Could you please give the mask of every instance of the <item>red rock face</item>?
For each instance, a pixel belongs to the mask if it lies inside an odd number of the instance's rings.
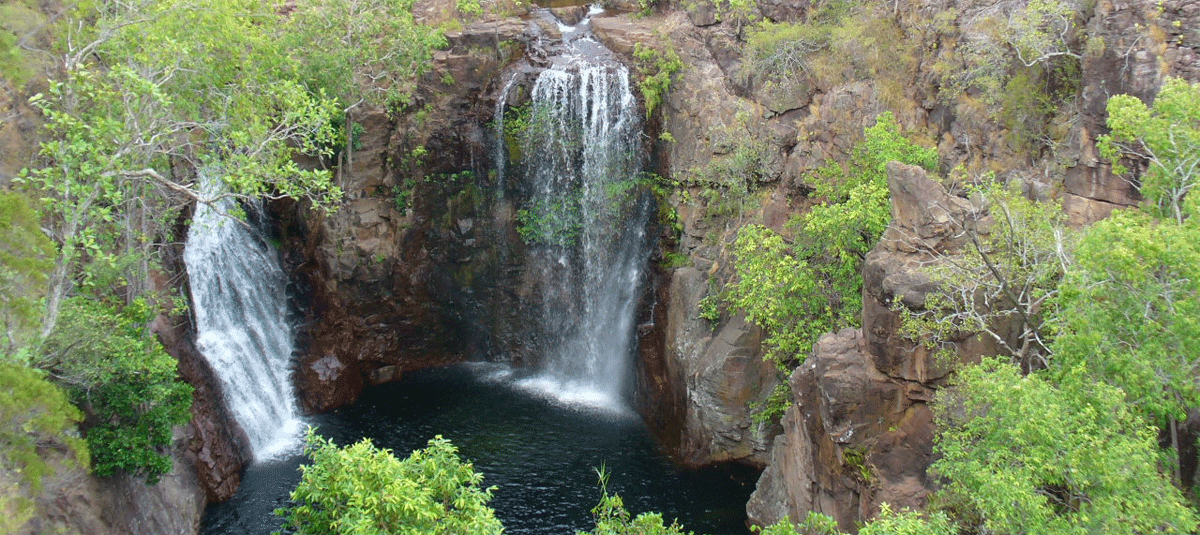
[[[243,472],[252,459],[248,439],[224,404],[219,382],[210,366],[193,344],[194,337],[187,327],[191,323],[182,317],[169,318],[160,317],[156,322],[154,330],[167,351],[178,360],[180,376],[194,388],[192,412],[185,452],[192,464],[200,486],[204,491],[209,502],[220,502],[232,498],[240,484]]]

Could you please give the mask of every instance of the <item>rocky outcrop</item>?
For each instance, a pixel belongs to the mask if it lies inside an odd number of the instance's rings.
[[[752,417],[757,405],[764,402],[778,380],[773,366],[761,357],[761,332],[739,316],[718,327],[699,316],[699,301],[708,294],[706,276],[694,268],[681,268],[671,274],[665,324],[666,336],[665,340],[668,377],[673,378],[684,402],[683,420],[680,432],[679,456],[686,464],[701,465],[724,461],[737,461],[760,465],[765,465],[768,443],[774,431],[770,425],[755,422]]]
[[[843,529],[855,529],[855,523],[874,515],[884,501],[898,507],[922,507],[934,486],[926,471],[932,459],[934,424],[928,403],[950,370],[949,363],[936,359],[931,350],[900,333],[901,318],[895,303],[919,311],[924,305],[926,295],[936,288],[922,270],[962,246],[962,229],[986,225],[968,200],[949,195],[941,185],[929,179],[921,168],[892,162],[888,166],[888,182],[892,197],[892,221],[878,245],[868,255],[864,266],[863,329],[846,329],[820,338],[805,364],[793,373],[790,384],[794,403],[782,420],[783,431],[772,447],[771,459],[747,508],[752,522],[767,525],[787,516],[797,520],[813,510],[834,517]],[[972,335],[953,344],[963,361],[995,350]]]
[[[192,418],[181,442],[185,452],[183,459],[192,469],[194,481],[209,502],[221,502],[232,498],[240,485],[243,472],[252,459],[248,439],[224,403],[220,383],[211,367],[194,345],[194,335],[190,332],[186,318],[173,318],[159,317],[153,328],[165,349],[179,361],[178,367],[181,378],[193,386]]]
[[[98,535],[190,535],[198,532],[206,501],[204,493],[195,477],[192,464],[185,459],[188,437],[185,432],[177,435],[173,468],[154,485],[147,485],[143,478],[125,475],[99,479],[87,473],[86,469],[64,462],[51,452],[48,460],[58,468],[44,480],[40,494],[34,497],[36,515],[12,535],[38,535],[52,533]]]
[[[414,103],[398,116],[369,106],[351,114],[364,133],[338,172],[337,182],[347,194],[335,214],[317,214],[305,207],[282,202],[274,206],[285,254],[308,316],[296,380],[305,408],[319,412],[352,402],[366,385],[396,379],[407,371],[463,360],[468,355],[499,353],[490,332],[511,333],[518,329],[493,328],[481,310],[499,299],[515,299],[505,291],[517,284],[509,282],[518,275],[501,252],[516,239],[510,207],[496,194],[484,124],[494,105],[487,97],[498,91],[499,74],[528,31],[529,23],[513,19],[482,21],[447,35],[452,47],[435,55],[435,69],[423,83]],[[494,310],[516,310],[512,301]]]

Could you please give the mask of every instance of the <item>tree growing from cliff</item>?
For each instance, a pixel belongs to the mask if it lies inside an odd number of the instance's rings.
[[[1057,203],[1031,201],[1013,187],[988,182],[978,187],[971,196],[976,199],[962,221],[952,219],[948,223],[963,246],[955,251],[929,251],[933,256],[925,271],[937,287],[926,296],[924,309],[913,310],[897,305],[905,319],[904,329],[913,339],[922,339],[935,349],[966,334],[982,333],[1005,355],[1019,363],[1026,371],[1045,368],[1050,364],[1053,319],[1060,281],[1072,266],[1078,235],[1067,226],[1065,217]]]
[[[1114,164],[1114,172],[1129,173],[1129,169],[1121,163],[1123,158],[1139,159],[1149,164],[1140,178],[1140,188],[1143,195],[1154,202],[1157,217],[1172,219],[1180,225],[1191,210],[1186,205],[1188,193],[1200,182],[1200,83],[1191,84],[1181,78],[1167,77],[1151,106],[1130,95],[1116,95],[1109,100],[1107,106],[1107,123],[1112,132],[1100,138],[1099,145],[1103,154]]]
[[[766,332],[766,357],[785,371],[802,361],[821,334],[858,324],[861,307],[861,264],[867,253],[877,241],[890,220],[886,173],[886,163],[895,160],[932,170],[937,164],[936,150],[919,146],[903,135],[892,114],[881,114],[876,124],[866,129],[864,141],[856,146],[846,167],[835,164],[825,167],[817,179],[816,194],[826,200],[793,222],[796,229],[795,238],[790,239],[761,225],[749,225],[741,229],[734,248],[737,278],[730,290],[730,303]]]
[[[394,534],[419,535],[500,534],[504,529],[487,505],[493,489],[480,488],[483,476],[458,457],[456,448],[440,436],[431,439],[425,449],[417,450],[404,460],[397,459],[390,450],[378,448],[367,439],[343,448],[319,436],[310,427],[304,451],[312,463],[301,467],[302,479],[290,496],[293,504],[275,512],[285,518],[285,527],[303,535],[367,535]]]
[[[1194,218],[1200,203],[1190,192],[1200,178],[1200,86],[1169,77],[1151,107],[1128,95],[1113,97],[1108,105],[1111,134],[1101,140],[1101,148],[1117,165],[1122,157],[1142,157],[1148,165],[1141,177],[1142,192],[1149,201],[1142,210],[1123,210],[1089,228],[1078,249],[1077,266],[1065,279],[1060,300],[1059,336],[1053,350],[1062,367],[1081,367],[1095,380],[1122,388],[1129,404],[1148,421],[1165,429],[1178,454],[1178,427],[1189,409],[1200,405],[1200,389],[1194,379],[1200,371],[1200,223]],[[1174,464],[1176,481],[1183,485],[1178,458]],[[1129,171],[1116,165],[1116,171]]]
[[[117,306],[96,300],[74,297],[65,302],[62,320],[45,340],[33,364],[48,371],[50,376],[68,392],[73,402],[88,409],[91,418],[83,429],[91,453],[93,474],[105,477],[120,472],[144,476],[152,484],[173,467],[167,447],[171,444],[173,427],[187,422],[191,416],[192,387],[177,378],[175,359],[168,355],[146,325],[156,311],[140,299],[126,306]]]

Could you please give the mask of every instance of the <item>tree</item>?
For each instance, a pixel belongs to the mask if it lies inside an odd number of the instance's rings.
[[[761,225],[747,225],[740,230],[734,247],[736,280],[730,289],[729,303],[745,312],[748,320],[765,330],[766,356],[785,372],[803,360],[820,334],[858,324],[861,310],[861,263],[889,223],[891,215],[887,189],[886,163],[895,160],[932,170],[937,164],[937,150],[919,146],[903,136],[891,112],[879,116],[876,124],[865,129],[865,139],[855,147],[845,168],[833,163],[823,169],[817,179],[816,195],[826,200],[795,221],[796,238],[791,240]]]
[[[128,302],[144,292],[154,266],[152,243],[169,240],[169,224],[188,201],[213,202],[212,194],[200,190],[193,178],[197,169],[221,173],[231,195],[305,197],[320,207],[330,208],[340,193],[331,183],[328,171],[300,169],[293,157],[300,153],[319,153],[334,135],[329,123],[337,107],[330,98],[311,92],[290,77],[290,64],[274,33],[278,16],[253,0],[142,0],[124,3],[106,3],[88,19],[73,19],[63,43],[63,79],[51,83],[48,92],[33,98],[46,118],[46,141],[41,144],[42,166],[25,171],[23,181],[45,199],[50,231],[61,249],[51,276],[42,334],[53,331],[63,299],[79,290],[121,291]],[[96,270],[110,273],[111,288],[87,287]]]
[[[1200,406],[1200,388],[1194,380],[1200,369],[1200,223],[1196,219],[1197,198],[1187,195],[1200,178],[1200,86],[1169,77],[1151,107],[1128,95],[1114,96],[1108,103],[1110,133],[1099,144],[1118,172],[1129,172],[1119,162],[1124,157],[1144,158],[1148,165],[1141,178],[1142,193],[1148,200],[1144,211],[1123,210],[1089,228],[1078,248],[1077,267],[1065,280],[1059,304],[1061,308],[1055,352],[1065,367],[1082,367],[1096,380],[1117,386],[1127,393],[1129,403],[1148,421],[1166,428],[1178,452],[1178,423],[1186,418],[1187,409]],[[1177,462],[1175,479],[1182,483]]]
[[[1112,132],[1100,138],[1099,145],[1103,155],[1113,162],[1115,173],[1128,173],[1129,169],[1120,163],[1122,158],[1142,159],[1150,165],[1141,178],[1141,193],[1155,203],[1157,217],[1172,218],[1178,225],[1190,214],[1185,204],[1186,195],[1200,182],[1200,84],[1191,84],[1180,78],[1168,77],[1150,107],[1132,95],[1116,95],[1109,99],[1107,106],[1107,124]]]
[[[84,430],[92,459],[92,472],[101,477],[121,472],[145,476],[150,484],[172,469],[171,455],[165,450],[171,444],[173,427],[187,422],[191,416],[192,387],[178,380],[175,361],[146,327],[155,310],[140,299],[122,308],[92,299],[73,297],[65,302],[62,319],[42,345],[40,354],[33,364],[48,371],[50,376],[67,391],[75,404],[88,410],[89,418]]]
[[[33,499],[42,491],[44,479],[57,468],[45,452],[56,450],[63,452],[67,461],[85,468],[89,465],[87,445],[73,433],[75,426],[82,418],[81,412],[69,403],[63,391],[45,379],[41,373],[25,366],[0,361],[0,412],[0,512],[0,532],[8,533],[15,532],[33,516],[35,507]]]
[[[959,220],[952,220],[953,229],[964,243],[960,251],[928,251],[934,255],[925,270],[937,287],[927,295],[924,308],[916,311],[901,307],[907,332],[915,339],[924,339],[934,347],[965,334],[982,333],[992,340],[1003,354],[1014,359],[1027,371],[1050,366],[1052,326],[1060,281],[1072,265],[1077,233],[1070,229],[1058,203],[1031,201],[1014,188],[996,184],[985,184],[971,196],[979,201]]]
[[[1177,489],[1159,472],[1156,434],[1125,402],[1121,389],[1093,381],[1078,366],[1064,369],[1054,377],[1060,382],[1055,386],[1040,373],[1023,374],[1016,366],[990,357],[980,364],[959,370],[954,388],[941,391],[934,411],[942,433],[936,438],[933,471],[946,479],[940,497],[971,531],[1004,534],[1190,533],[1198,523]]]
[[[45,293],[46,274],[52,267],[53,244],[41,231],[38,215],[24,196],[16,193],[0,191],[0,324],[3,328],[0,338],[0,351],[11,358],[18,358],[20,353],[28,348],[36,337],[40,326],[41,300]]]
[[[457,456],[455,447],[439,436],[431,439],[425,449],[415,451],[405,460],[396,459],[390,450],[377,448],[367,438],[344,449],[319,436],[310,427],[306,439],[305,454],[312,460],[311,464],[301,466],[302,479],[290,496],[294,505],[275,511],[285,519],[285,527],[304,535],[327,534],[350,535],[402,534],[417,535],[500,534],[504,529],[487,505],[493,490],[480,488],[483,476]]]
[[[1178,225],[1173,219],[1157,220],[1147,214],[1123,210],[1089,228],[1078,249],[1077,267],[1064,281],[1060,303],[1059,336],[1054,346],[1056,358],[1065,366],[1077,366],[1087,370],[1095,380],[1120,387],[1127,393],[1130,405],[1152,423],[1163,426],[1170,432],[1174,448],[1178,449],[1177,428],[1189,408],[1200,406],[1200,388],[1194,379],[1200,371],[1200,223],[1191,217]]]

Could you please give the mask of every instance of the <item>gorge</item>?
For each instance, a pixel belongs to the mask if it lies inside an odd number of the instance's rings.
[[[633,513],[658,511],[698,533],[725,534],[818,513],[843,532],[877,534],[899,518],[932,533],[946,515],[959,533],[1027,533],[1029,529],[987,523],[1029,517],[1016,490],[976,493],[952,464],[983,448],[985,462],[1048,467],[1045,472],[987,468],[975,475],[1030,475],[1032,494],[1070,505],[1037,513],[1073,528],[1112,533],[1143,518],[1167,532],[1193,532],[1196,444],[1200,389],[1158,377],[1195,377],[1200,363],[1156,358],[1195,354],[1191,318],[1153,317],[1161,331],[1090,332],[1118,323],[1121,309],[1190,314],[1197,295],[1190,197],[1160,198],[1165,157],[1191,158],[1194,150],[1164,151],[1137,120],[1200,146],[1192,105],[1200,100],[1200,9],[1187,0],[886,0],[614,1],[595,8],[568,2],[542,8],[511,0],[304,0],[265,10],[254,2],[143,0],[80,16],[57,3],[16,0],[0,8],[0,182],[41,212],[0,211],[0,221],[24,217],[53,242],[49,279],[0,286],[11,363],[29,367],[68,394],[83,414],[59,436],[26,434],[56,469],[37,486],[0,450],[0,485],[30,499],[9,502],[16,533],[269,533],[298,478],[300,436],[306,423],[342,445],[367,436],[402,458],[436,433],[447,437],[497,491],[491,504],[510,533],[568,533],[592,528],[599,466]],[[110,420],[63,364],[79,361],[21,331],[20,298],[92,302],[156,335],[193,391],[190,418],[145,457],[168,470],[151,486],[143,467],[103,478],[72,462],[66,444]],[[1018,450],[1021,440],[968,437],[952,404],[970,401],[1034,403],[992,429],[1054,438],[1063,448]],[[1098,445],[1080,458],[1106,462],[1119,446],[1138,477],[1097,486],[1086,468],[1066,454],[1075,443]],[[1113,490],[1131,490],[1108,512],[1082,507]],[[1157,270],[1131,269],[1104,254],[1157,261]],[[208,180],[218,177],[233,198],[212,203]],[[23,264],[0,256],[0,278],[23,273]],[[5,243],[26,242],[14,228],[0,226]],[[57,332],[52,314],[29,331]],[[10,69],[22,57],[32,75]],[[1151,496],[1154,506],[1121,500]]]

